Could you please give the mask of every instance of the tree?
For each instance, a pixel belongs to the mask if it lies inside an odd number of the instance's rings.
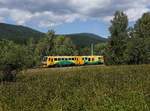
[[[47,32],[46,37],[41,38],[37,44],[36,47],[36,51],[39,55],[39,57],[40,59],[44,57],[42,56],[52,55],[52,50],[54,46],[54,40],[56,36],[55,37],[55,32],[52,30],[51,30]]]
[[[149,31],[150,27],[150,12],[143,14],[142,18],[139,19],[136,23],[133,30],[132,29],[131,34],[132,32],[130,40],[127,46],[128,46],[126,52],[126,56],[128,57],[127,60],[129,64],[141,64],[150,63],[150,29]]]
[[[52,51],[53,54],[51,55],[56,55],[63,56],[61,55],[65,56],[64,55],[70,56],[68,55],[77,55],[78,52],[77,51],[75,46],[72,42],[71,39],[64,36],[57,36],[54,40],[54,47]]]
[[[53,54],[51,52],[54,46],[54,40],[56,36],[55,35],[55,31],[53,30],[49,30],[47,34],[48,41],[47,48],[47,53],[48,55]]]
[[[86,55],[91,55],[91,50],[90,45],[89,47],[84,47],[80,48],[79,46],[78,50],[79,48],[79,55],[85,56]]]
[[[95,45],[94,50],[94,51],[96,55],[105,55],[105,52],[107,44],[105,43],[99,43]]]
[[[16,77],[17,72],[21,70],[30,66],[31,66],[32,62],[32,58],[30,58],[27,48],[24,46],[19,45],[14,43],[14,42],[6,40],[1,40],[0,43],[0,69],[3,73],[3,80],[6,81],[14,81]]]
[[[26,45],[28,52],[28,56],[30,56],[30,57],[32,61],[32,62],[30,67],[34,67],[40,64],[40,57],[36,49],[36,43],[34,39],[33,38],[29,38],[29,39],[26,44]]]
[[[40,39],[36,45],[36,49],[35,49],[38,54],[40,59],[44,57],[43,56],[49,55],[48,54],[47,45],[49,44],[48,39],[47,37],[44,37]]]
[[[78,55],[78,51],[76,50],[76,46],[75,46],[70,38],[65,38],[64,43],[64,45],[66,49],[66,55],[69,55],[67,56],[72,55]]]
[[[124,52],[126,48],[127,44],[128,34],[127,35],[128,23],[128,19],[126,15],[122,12],[121,11],[117,11],[114,16],[113,21],[112,19],[111,24],[112,24],[109,29],[111,36],[109,37],[109,41],[107,51],[107,59],[110,65],[111,64],[123,64],[125,60],[124,59]]]

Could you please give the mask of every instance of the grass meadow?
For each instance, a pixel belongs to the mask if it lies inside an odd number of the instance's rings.
[[[31,69],[23,72],[17,76],[17,81],[13,83],[0,83],[0,111],[150,111],[150,65],[133,65],[129,66],[123,65],[125,66],[87,66],[77,67],[55,68],[35,69]]]

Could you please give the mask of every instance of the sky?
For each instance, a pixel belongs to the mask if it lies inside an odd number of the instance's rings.
[[[134,24],[136,20],[137,20],[141,17],[143,13],[150,11],[150,0],[0,0],[0,22],[2,23],[6,23],[18,25],[22,25],[30,27],[36,29],[40,31],[45,32],[50,29],[54,29],[57,33],[61,34],[78,33],[86,32],[91,33],[97,34],[104,37],[108,37],[109,33],[108,29],[111,25],[110,21],[113,17],[114,14],[116,10],[120,10],[127,14],[129,19],[129,24]]]

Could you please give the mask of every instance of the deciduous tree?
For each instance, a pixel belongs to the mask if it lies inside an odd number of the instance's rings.
[[[110,64],[123,64],[124,62],[124,52],[126,48],[127,44],[128,35],[127,32],[128,24],[128,20],[127,15],[120,11],[117,11],[114,16],[113,20],[111,21],[111,25],[109,29],[111,35],[110,35],[109,39],[109,43],[107,51],[107,60],[108,60]]]

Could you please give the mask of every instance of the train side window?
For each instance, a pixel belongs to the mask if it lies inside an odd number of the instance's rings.
[[[50,61],[51,59],[52,58],[47,59]]]
[[[94,58],[92,58],[92,61],[94,61]]]
[[[67,58],[64,59],[67,60]]]
[[[85,60],[89,59],[87,58],[86,56]]]
[[[51,62],[53,62],[53,58],[52,57]]]
[[[68,59],[71,60],[71,58]]]
[[[85,58],[82,58],[82,60],[85,60]]]
[[[78,59],[79,58],[75,59],[78,60]]]
[[[88,57],[88,61],[91,61],[90,57],[89,59]]]
[[[71,59],[74,60],[74,58]]]
[[[55,58],[53,59],[56,61],[59,59]]]
[[[64,60],[64,58],[61,59]]]

